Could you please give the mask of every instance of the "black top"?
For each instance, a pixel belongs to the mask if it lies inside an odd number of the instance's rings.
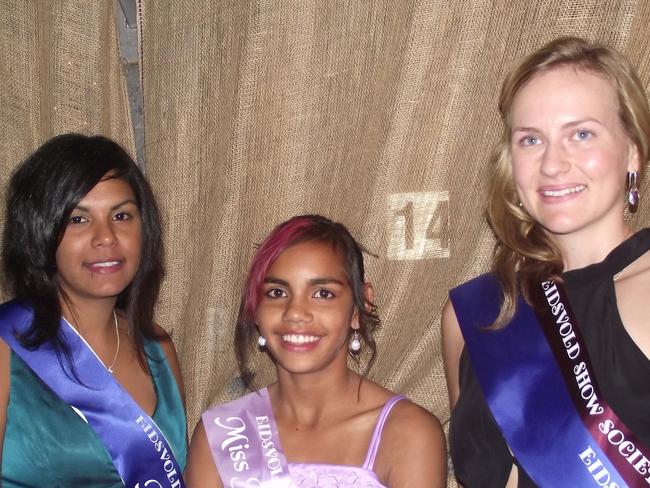
[[[650,361],[633,341],[624,328],[617,308],[613,276],[650,249],[650,229],[644,229],[614,249],[603,261],[578,270],[573,270],[564,274],[566,288],[589,354],[598,385],[606,401],[622,421],[646,447],[650,444]],[[451,455],[456,476],[464,488],[504,488],[512,468],[513,458],[484,398],[469,357],[463,349],[459,366],[460,396],[451,416],[450,433]],[[519,487],[527,488],[536,486],[523,469],[519,467]]]

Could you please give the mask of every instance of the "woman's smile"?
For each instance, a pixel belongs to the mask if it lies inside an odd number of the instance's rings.
[[[352,294],[341,255],[330,244],[309,241],[296,244],[286,249],[271,265],[264,280],[261,300],[256,313],[259,331],[267,340],[266,347],[280,368],[295,372],[315,372],[326,368],[334,362],[346,367],[347,342],[353,323],[357,318]]]
[[[521,203],[530,216],[552,235],[576,235],[580,233],[588,239],[617,227],[623,211],[626,173],[638,169],[638,154],[620,119],[616,93],[611,81],[602,76],[570,67],[557,67],[534,76],[515,96],[511,110],[512,126],[510,145],[514,183]]]
[[[62,239],[56,253],[57,278],[62,289],[70,296],[79,296],[101,298],[116,296],[124,290],[133,279],[139,267],[142,236],[140,212],[135,202],[135,197],[129,184],[119,178],[112,178],[108,175],[82,198],[70,217]]]

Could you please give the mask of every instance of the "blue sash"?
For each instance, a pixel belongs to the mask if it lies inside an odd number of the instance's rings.
[[[611,427],[607,422],[595,423],[581,416],[568,389],[569,385],[534,311],[520,295],[514,319],[505,327],[498,330],[485,330],[496,318],[501,304],[501,288],[494,274],[479,277],[450,291],[450,295],[477,378],[492,413],[515,457],[539,487],[558,487],[562,486],[583,487],[598,486],[612,488],[632,486],[650,486],[650,480],[645,484],[644,466],[639,464],[639,457],[631,458],[629,453],[622,465],[619,458],[615,460],[606,437]],[[575,354],[575,338],[572,334],[564,343],[566,347],[564,354],[569,357]],[[614,463],[620,468],[633,468],[633,476],[615,468]],[[594,436],[595,428],[608,429],[602,432],[605,436]]]
[[[94,352],[67,322],[61,318],[59,333],[68,346],[76,369],[77,381],[71,371],[65,371],[60,367],[56,351],[48,342],[33,350],[26,349],[16,337],[28,331],[33,319],[33,311],[13,300],[0,305],[0,335],[10,347],[52,391],[73,408],[93,429],[103,443],[124,483],[128,488],[181,488],[185,486],[181,476],[181,470],[165,437],[155,423],[137,404],[106,369]]]

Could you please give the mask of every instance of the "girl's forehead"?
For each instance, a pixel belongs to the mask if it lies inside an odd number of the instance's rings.
[[[329,270],[330,273],[336,272],[347,275],[346,268],[346,262],[344,254],[331,243],[318,241],[305,241],[291,245],[281,252],[274,262],[270,266],[266,275],[276,272],[296,268],[308,268],[315,272]]]

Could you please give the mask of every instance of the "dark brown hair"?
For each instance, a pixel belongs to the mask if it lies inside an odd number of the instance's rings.
[[[59,287],[57,283],[56,252],[64,233],[70,215],[79,202],[107,173],[128,183],[135,195],[142,222],[142,238],[140,263],[134,279],[118,296],[116,306],[126,313],[131,334],[139,351],[143,353],[143,338],[159,338],[153,322],[154,309],[163,275],[163,245],[159,212],[152,190],[132,158],[116,142],[101,136],[91,137],[70,133],[57,136],[46,142],[18,166],[9,183],[2,254],[6,288],[18,299],[30,305],[35,314],[30,328],[22,338],[25,345],[36,348],[45,342],[52,342],[59,353],[67,351],[58,334],[61,311]]]
[[[363,253],[363,248],[359,245],[345,226],[318,215],[302,215],[293,218],[277,226],[259,246],[253,258],[243,291],[235,332],[235,349],[242,380],[247,388],[254,389],[254,375],[249,366],[249,356],[255,345],[257,330],[255,319],[256,311],[261,299],[262,286],[268,270],[275,260],[288,248],[299,243],[312,241],[330,244],[342,256],[346,273],[352,292],[355,305],[359,315],[359,332],[369,352],[370,358],[365,369],[365,375],[372,366],[376,352],[376,345],[372,334],[380,324],[375,305],[367,300],[365,293],[365,275]]]

